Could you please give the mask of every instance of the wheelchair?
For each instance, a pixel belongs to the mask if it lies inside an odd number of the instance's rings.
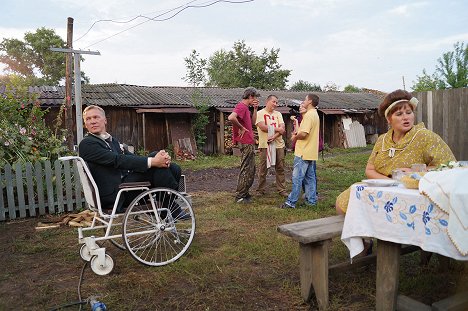
[[[89,208],[94,214],[91,227],[78,227],[78,240],[81,245],[80,255],[83,260],[89,261],[92,271],[99,275],[108,275],[114,267],[114,259],[106,252],[106,248],[101,246],[101,242],[108,240],[117,247],[123,250],[127,250],[134,259],[140,263],[149,266],[163,266],[176,261],[187,251],[193,240],[195,232],[195,218],[190,199],[185,192],[185,183],[182,184],[184,192],[180,192],[165,188],[149,188],[150,182],[126,183],[121,184],[115,201],[111,210],[104,210],[100,203],[99,190],[86,163],[81,157],[73,156],[59,157],[59,161],[75,161],[83,189],[85,200]],[[132,191],[140,192],[126,209],[124,213],[118,213],[119,201],[123,194]],[[184,175],[181,180],[185,180]],[[101,236],[96,235],[100,232]]]

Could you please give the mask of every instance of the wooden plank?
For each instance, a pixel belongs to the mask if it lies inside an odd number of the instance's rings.
[[[71,176],[70,161],[61,161],[62,166],[63,164],[64,178],[65,187],[66,203],[66,210],[68,211],[72,211],[73,209],[73,193],[72,189],[73,187],[72,183],[73,181]]]
[[[76,210],[81,209],[85,207],[82,200],[82,187],[81,182],[80,180],[77,166],[76,161],[73,161],[73,176],[75,191],[75,198],[76,204],[75,208]]]
[[[313,220],[283,225],[282,225],[277,228],[278,232],[286,235],[301,243],[305,244],[330,239],[341,235],[344,219],[344,215],[335,216]]]
[[[224,135],[225,135],[224,129],[225,131],[225,126],[224,113],[220,111],[219,114],[219,131],[217,131],[218,139],[218,152],[221,154],[225,154],[225,139]]]
[[[34,165],[34,173],[36,180],[36,186],[37,192],[36,190],[37,196],[37,202],[39,209],[39,214],[44,216],[45,212],[45,201],[44,194],[43,175],[43,171],[42,167],[41,162],[37,161]]]
[[[324,241],[320,242],[307,244],[300,244],[300,273],[301,295],[304,301],[309,301],[312,297],[313,292],[314,290],[317,301],[320,310],[326,310],[328,306],[329,295],[328,288],[328,247],[329,241]]]
[[[57,208],[57,212],[61,213],[64,212],[64,205],[63,186],[62,173],[61,162],[63,161],[57,160],[54,163],[55,178],[56,198]]]
[[[427,94],[427,100],[426,111],[427,113],[426,126],[429,130],[433,131],[434,126],[433,121],[433,95],[432,91],[428,91]]]
[[[376,287],[376,311],[391,311],[396,310],[396,305],[398,289],[400,252],[401,248],[400,244],[379,240],[378,239],[377,252],[377,264]]]
[[[6,206],[4,201],[4,197],[3,186],[0,186],[0,220],[4,220],[6,219],[6,215],[7,209],[5,208]],[[0,185],[1,185],[5,184],[5,180],[4,175],[1,170],[0,173]]]
[[[468,292],[464,292],[460,293],[439,301],[432,304],[432,310],[437,311],[464,311],[468,310]]]
[[[459,127],[456,134],[453,135],[459,139],[454,142],[458,147],[458,151],[455,155],[458,160],[468,160],[468,135],[462,134],[464,129],[466,132],[466,120],[468,120],[468,88],[458,89],[459,94],[458,98],[459,108]]]
[[[25,165],[26,184],[28,199],[28,205],[29,215],[32,216],[36,216],[36,210],[34,190],[33,171],[32,163],[27,162]]]
[[[457,106],[457,103],[449,102],[448,98],[449,98],[450,94],[454,94],[453,93],[444,91],[442,91],[442,104],[442,116],[442,137],[445,142],[449,142],[449,123],[452,123],[453,119],[450,119],[450,112],[452,105]]]
[[[342,263],[336,264],[329,267],[330,273],[336,273],[349,271],[355,269],[373,264],[375,264],[377,256],[376,254],[372,254],[364,257],[357,258],[353,258],[352,264],[349,260]],[[412,245],[408,245],[401,248],[401,255],[403,255],[414,252],[420,250],[420,248],[416,246]]]
[[[400,311],[431,311],[431,307],[411,298],[403,295],[398,295],[397,300],[397,310]]]
[[[53,190],[52,173],[51,162],[47,160],[47,161],[44,162],[45,178],[46,189],[47,197],[47,204],[49,213],[51,214],[55,213],[54,188]]]
[[[16,210],[14,194],[14,186],[13,179],[12,168],[10,164],[6,164],[4,168],[5,174],[5,185],[7,197],[8,207],[8,218],[11,219],[16,219]]]
[[[23,177],[23,171],[22,164],[20,163],[16,163],[15,166],[16,190],[17,188],[17,199],[20,218],[25,218],[26,216],[26,207],[24,194]]]
[[[423,115],[422,111],[424,110],[425,104],[423,98],[423,92],[419,92],[415,94],[415,96],[418,100],[419,102],[418,106],[416,110],[416,118],[415,122],[416,124],[422,122],[423,120]]]
[[[443,100],[443,90],[435,90],[437,91],[432,91],[433,95],[432,99],[433,103],[433,126],[432,130],[436,133],[443,138],[443,104],[442,106]]]

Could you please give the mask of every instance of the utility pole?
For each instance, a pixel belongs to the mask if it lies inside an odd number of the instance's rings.
[[[405,84],[405,80],[404,76],[402,76],[403,88],[403,90],[406,90]]]
[[[76,119],[77,141],[77,146],[83,138],[83,130],[82,109],[81,86],[81,77],[80,62],[81,54],[100,55],[100,51],[89,51],[59,48],[50,47],[52,48],[49,48],[53,51],[66,53],[70,54],[74,54],[74,72],[75,82],[74,80],[75,88],[75,95],[74,97],[75,101]]]
[[[75,50],[72,48],[73,28],[73,18],[69,17],[67,25],[67,48],[59,48],[51,47],[50,50],[57,52],[61,52],[66,53],[66,73],[65,86],[66,94],[65,123],[67,130],[67,143],[69,150],[73,150],[74,141],[73,128],[73,122],[71,104],[72,93],[71,84],[71,58],[74,57],[74,64],[75,104],[77,143],[78,146],[83,137],[82,104],[81,103],[81,77],[80,62],[81,54],[100,55],[100,52],[96,51],[89,51]]]
[[[74,142],[73,123],[72,102],[71,104],[72,90],[71,76],[72,70],[72,54],[67,52],[66,57],[66,63],[65,86],[65,107],[64,111],[65,123],[65,127],[67,130],[67,145],[69,150],[73,151]],[[67,24],[67,48],[72,50],[73,38],[73,18],[68,17]]]

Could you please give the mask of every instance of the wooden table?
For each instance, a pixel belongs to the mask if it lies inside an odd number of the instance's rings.
[[[418,190],[407,189],[402,187],[370,187],[358,184],[352,186],[351,195],[343,228],[342,239],[350,250],[351,258],[363,250],[362,237],[372,237],[378,239],[377,254],[376,297],[376,310],[395,310],[397,305],[399,264],[401,248],[401,244],[416,245],[427,251],[437,253],[458,260],[468,260],[468,257],[461,255],[451,241],[446,232],[448,224],[448,215],[431,203],[429,199],[419,194]]]

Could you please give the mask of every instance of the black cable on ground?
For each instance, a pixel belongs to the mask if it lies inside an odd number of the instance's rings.
[[[79,305],[79,309],[80,311],[82,310],[82,306],[88,303],[88,300],[84,300],[84,302],[81,298],[81,286],[83,279],[84,272],[88,262],[86,261],[82,268],[78,285],[78,301],[69,303],[59,306],[53,308],[48,311],[55,311],[59,310],[73,306]]]
[[[81,286],[83,279],[85,269],[88,263],[86,260],[81,271],[80,277],[78,285],[78,297],[79,301],[82,301],[81,296]],[[83,310],[82,309],[82,304],[80,304],[80,306],[79,311]]]
[[[53,308],[48,311],[53,311],[62,310],[62,309],[77,305],[80,305],[80,309],[81,311],[81,306],[88,303],[88,301],[76,301],[78,302],[74,302],[66,304],[56,307]]]

